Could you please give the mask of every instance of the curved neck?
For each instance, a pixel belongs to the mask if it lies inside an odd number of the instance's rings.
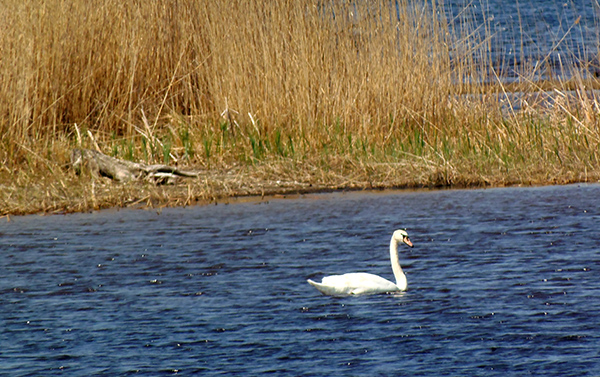
[[[390,256],[392,268],[396,280],[396,284],[401,290],[405,290],[407,286],[407,280],[405,275],[400,265],[398,257],[398,242],[393,236],[390,242]]]

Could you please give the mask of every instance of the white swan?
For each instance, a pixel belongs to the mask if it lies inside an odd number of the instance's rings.
[[[390,256],[392,268],[396,280],[396,284],[379,276],[368,273],[349,273],[342,275],[325,276],[320,284],[308,279],[307,282],[326,295],[339,296],[382,293],[407,290],[407,280],[399,263],[398,256],[398,243],[402,242],[412,248],[413,245],[408,236],[407,232],[403,230],[396,230],[393,234],[390,243]]]

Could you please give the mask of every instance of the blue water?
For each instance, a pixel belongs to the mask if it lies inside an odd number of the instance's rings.
[[[586,49],[597,52],[597,41],[600,4],[593,0],[455,0],[448,0],[439,2],[445,10],[451,24],[457,27],[456,31],[465,30],[463,25],[470,24],[471,30],[477,30],[478,36],[482,32],[487,32],[487,36],[493,39],[491,45],[500,44],[506,46],[501,50],[505,53],[516,53],[523,51],[528,54],[543,56],[554,50],[565,53],[569,51],[576,54],[583,53]]]
[[[592,62],[592,66],[586,66],[590,73],[597,75],[600,71],[600,64],[598,60],[598,47],[600,4],[594,0],[448,0],[435,3],[441,4],[454,31],[459,39],[469,34],[474,41],[470,46],[476,59],[481,58],[476,41],[480,41],[483,54],[490,50],[491,59],[497,74],[503,77],[518,77],[521,65],[527,62],[535,67],[536,77],[551,75],[569,75],[572,67],[579,66],[581,73],[586,62]],[[455,47],[460,51],[460,43]]]
[[[574,185],[557,187],[443,191],[328,194],[265,202],[156,210],[115,210],[84,214],[19,217],[0,223],[0,374],[9,376],[170,375],[236,375],[335,376],[340,375],[485,376],[530,375],[591,376],[600,374],[600,185]],[[402,250],[400,256],[410,287],[404,294],[334,298],[323,296],[306,282],[307,278],[319,279],[326,274],[365,271],[393,279],[387,248],[392,231],[406,226],[416,248]]]

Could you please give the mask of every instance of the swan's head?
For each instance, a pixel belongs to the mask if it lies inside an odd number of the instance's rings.
[[[409,237],[407,232],[405,230],[399,229],[401,230],[397,230],[393,233],[393,237],[397,242],[401,243],[400,242],[404,243],[410,247],[411,247],[412,249],[413,245]]]

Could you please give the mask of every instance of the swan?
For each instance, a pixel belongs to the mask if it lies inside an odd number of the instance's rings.
[[[404,291],[407,287],[407,280],[399,263],[398,256],[398,244],[403,243],[412,248],[413,246],[406,231],[404,230],[395,230],[391,238],[390,245],[390,256],[392,268],[396,281],[395,283],[373,274],[367,273],[349,273],[342,275],[337,275],[327,276],[323,278],[321,284],[308,279],[307,282],[325,295],[340,296],[383,293],[399,291]]]

